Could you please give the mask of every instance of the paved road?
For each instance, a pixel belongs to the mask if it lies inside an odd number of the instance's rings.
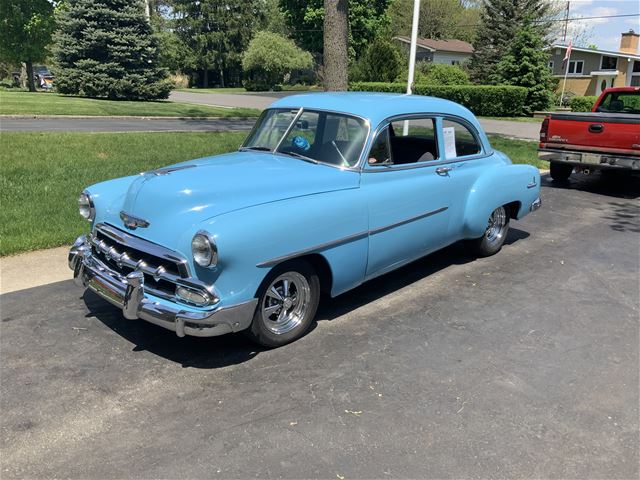
[[[207,120],[189,119],[150,119],[130,118],[132,119],[96,117],[92,118],[38,118],[28,119],[4,118],[0,120],[0,131],[14,132],[19,131],[42,132],[151,132],[174,131],[225,131],[248,130],[252,127],[255,121],[254,119],[211,119]]]
[[[317,327],[302,340],[278,350],[260,351],[239,335],[208,339],[180,338],[148,323],[125,321],[117,310],[88,292],[83,295],[70,281],[5,295],[1,297],[2,355],[0,467],[4,478],[308,478],[638,478],[639,452],[638,316],[640,260],[638,254],[640,181],[619,179],[604,181],[597,177],[573,180],[569,188],[551,188],[545,179],[543,209],[514,224],[503,252],[488,259],[472,260],[459,245],[425,258],[323,305]]]

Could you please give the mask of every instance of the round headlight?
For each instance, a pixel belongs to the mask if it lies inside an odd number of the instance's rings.
[[[90,195],[86,192],[82,192],[78,198],[78,202],[79,212],[81,216],[90,221],[92,221],[95,216],[95,210]]]
[[[197,264],[203,267],[212,267],[216,266],[218,259],[218,254],[216,245],[211,236],[205,232],[199,232],[192,238],[192,252],[194,260]]]

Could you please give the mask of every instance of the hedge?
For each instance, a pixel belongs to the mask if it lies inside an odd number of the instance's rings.
[[[590,112],[592,109],[598,97],[596,96],[576,96],[571,98],[569,102],[569,106],[573,112]]]
[[[424,85],[419,84],[414,87],[415,94],[444,98],[460,104],[470,109],[475,115],[484,116],[522,116],[528,89],[523,87],[511,86],[487,86],[465,85]],[[349,85],[349,90],[354,91],[381,92],[406,93],[406,83],[356,82]]]

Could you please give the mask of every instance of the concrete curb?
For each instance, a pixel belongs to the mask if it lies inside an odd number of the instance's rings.
[[[111,119],[116,120],[204,120],[222,120],[237,121],[257,118],[257,116],[249,116],[245,117],[241,116],[227,117],[196,117],[174,116],[112,116],[86,115],[82,116],[78,115],[0,115],[0,120],[5,119],[103,119],[107,120]]]

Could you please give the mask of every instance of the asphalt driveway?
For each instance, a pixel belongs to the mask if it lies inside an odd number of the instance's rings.
[[[514,224],[503,252],[489,259],[473,260],[459,244],[367,284],[324,305],[316,328],[302,340],[277,350],[259,350],[239,335],[207,339],[181,338],[142,321],[125,321],[117,310],[90,293],[83,293],[67,281],[1,296],[2,405],[0,463],[2,478],[309,478],[638,478],[639,451],[639,215],[640,179],[616,178],[605,180],[596,176],[572,181],[568,188],[554,188],[544,179],[542,210]]]

